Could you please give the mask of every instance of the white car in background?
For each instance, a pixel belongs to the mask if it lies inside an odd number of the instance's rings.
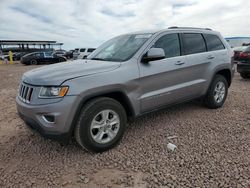
[[[79,48],[75,49],[75,50],[73,54],[73,59],[83,59],[87,58],[88,55],[92,53],[95,49],[96,48]]]

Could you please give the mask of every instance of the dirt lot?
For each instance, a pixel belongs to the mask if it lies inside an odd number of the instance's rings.
[[[124,187],[250,187],[250,81],[242,80],[237,73],[230,89],[228,98],[223,108],[215,110],[206,109],[200,102],[191,102],[176,106],[141,118],[130,124],[120,145],[110,151],[99,154],[95,154],[82,150],[73,142],[67,145],[61,145],[54,141],[46,140],[36,133],[32,132],[18,117],[15,106],[15,98],[20,78],[23,72],[34,68],[37,66],[7,65],[0,65],[0,187],[113,187],[117,188]],[[167,149],[167,144],[170,142],[177,145],[177,150],[172,152]],[[173,139],[167,138],[174,135],[178,137]]]

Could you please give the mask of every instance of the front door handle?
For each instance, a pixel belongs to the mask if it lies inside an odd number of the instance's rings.
[[[211,55],[207,56],[207,59],[214,59],[215,57]]]
[[[186,63],[182,61],[178,61],[174,64],[177,65],[182,65]]]

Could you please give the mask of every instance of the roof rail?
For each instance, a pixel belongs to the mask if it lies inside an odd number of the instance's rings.
[[[172,26],[167,29],[200,29],[211,30],[213,30],[209,28],[205,28],[191,27],[180,27],[176,26]]]

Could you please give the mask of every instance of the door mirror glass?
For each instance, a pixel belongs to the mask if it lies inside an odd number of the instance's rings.
[[[143,62],[153,61],[155,60],[159,60],[165,58],[165,53],[163,49],[161,48],[151,48],[143,57],[143,59],[142,57]]]

